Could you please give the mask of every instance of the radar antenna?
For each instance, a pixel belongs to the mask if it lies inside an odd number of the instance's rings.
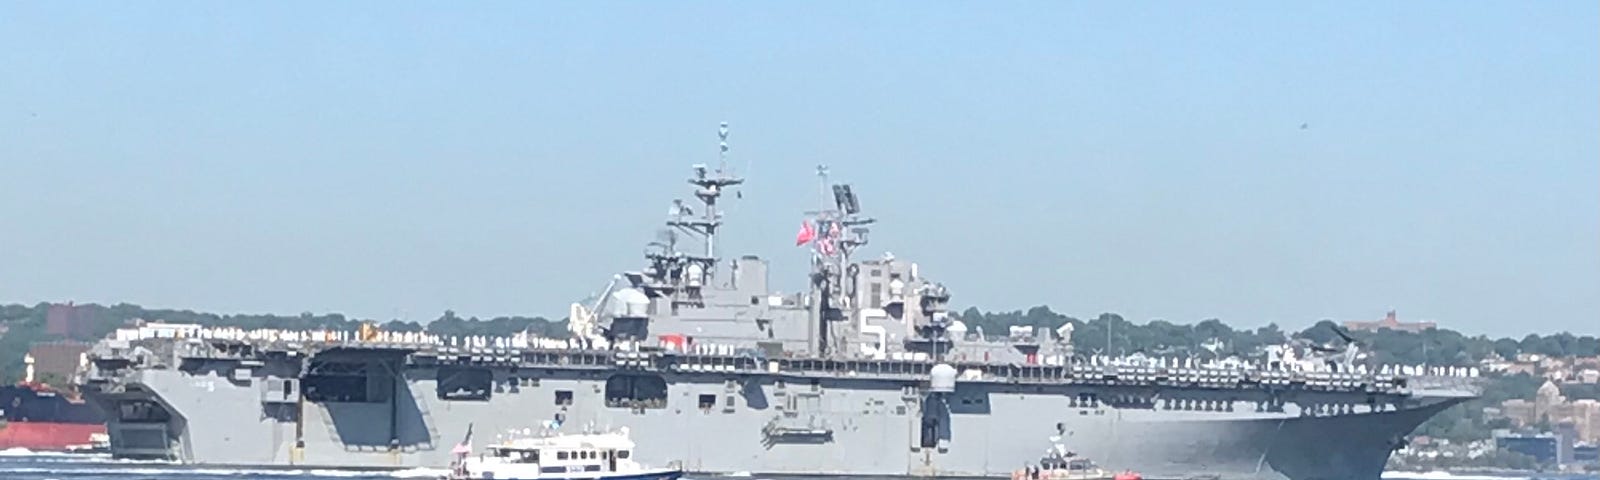
[[[729,131],[727,122],[722,122],[719,127],[719,167],[713,172],[708,172],[707,166],[699,164],[693,166],[695,175],[687,181],[698,188],[694,193],[703,206],[699,215],[694,215],[693,209],[678,207],[668,225],[686,230],[703,238],[705,250],[703,259],[711,263],[715,263],[715,241],[718,228],[721,224],[722,213],[717,207],[717,202],[728,187],[742,184],[744,180],[730,174],[726,167],[726,156],[729,149],[727,142]]]
[[[724,214],[718,207],[719,200],[728,188],[744,183],[744,179],[735,176],[726,168],[727,140],[729,133],[727,121],[719,124],[719,165],[713,171],[704,164],[693,164],[693,175],[686,181],[696,187],[694,194],[701,204],[700,208],[692,208],[676,200],[668,213],[667,226],[699,238],[703,241],[704,251],[701,256],[676,251],[676,236],[663,236],[651,245],[661,251],[647,251],[646,256],[651,263],[645,271],[630,275],[629,283],[651,297],[670,297],[675,308],[680,305],[703,307],[701,288],[715,276],[714,269],[718,261],[716,254],[716,239]]]

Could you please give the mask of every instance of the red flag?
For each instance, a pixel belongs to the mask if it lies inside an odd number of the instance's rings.
[[[800,246],[810,242],[815,238],[815,232],[810,221],[803,221],[802,226],[796,238],[795,246]]]

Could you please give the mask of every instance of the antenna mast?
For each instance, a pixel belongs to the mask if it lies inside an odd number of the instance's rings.
[[[726,159],[729,148],[727,141],[729,133],[729,124],[725,121],[720,123],[719,128],[719,160],[720,162],[718,172],[724,172],[727,168],[727,163]]]
[[[827,201],[828,183],[827,179],[829,171],[827,165],[819,164],[816,168],[817,175],[819,178],[819,197],[818,195],[819,206],[818,211],[820,216],[829,210]]]
[[[719,127],[719,168],[714,172],[708,172],[706,165],[694,165],[695,175],[687,181],[699,188],[694,193],[704,206],[702,213],[697,219],[689,215],[681,215],[669,224],[673,226],[687,229],[702,236],[705,244],[704,261],[715,262],[715,240],[718,228],[721,224],[722,213],[717,209],[717,201],[727,187],[741,184],[745,180],[730,175],[726,170],[726,156],[729,149],[727,142],[729,132],[727,122],[722,122]]]

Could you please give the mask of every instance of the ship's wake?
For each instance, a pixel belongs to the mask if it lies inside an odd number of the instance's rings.
[[[1429,472],[1384,472],[1382,476],[1383,480],[1527,480],[1533,478],[1523,475],[1508,474],[1503,476],[1474,474],[1455,474],[1443,471],[1433,471]]]
[[[108,455],[38,452],[16,449],[0,451],[0,478],[11,479],[172,479],[201,480],[223,478],[263,478],[388,480],[395,479],[435,479],[447,474],[447,470],[420,468],[381,471],[304,468],[278,468],[266,469],[187,466],[173,462],[114,459]]]

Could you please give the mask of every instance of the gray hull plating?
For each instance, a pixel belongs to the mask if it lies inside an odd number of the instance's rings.
[[[471,423],[482,440],[512,429],[535,428],[544,420],[564,419],[562,429],[627,426],[641,446],[640,458],[650,464],[678,463],[691,472],[744,472],[799,475],[844,474],[931,476],[1003,476],[1037,458],[1049,436],[1060,435],[1070,447],[1111,467],[1133,469],[1155,478],[1215,474],[1228,478],[1377,479],[1395,441],[1457,399],[1445,398],[1394,410],[1371,411],[1360,405],[1325,415],[1302,415],[1294,403],[1281,412],[1257,411],[1258,403],[1236,392],[1182,392],[1189,405],[1077,401],[1088,391],[1111,399],[1116,393],[1105,388],[987,384],[962,385],[952,394],[929,397],[914,389],[878,382],[829,379],[812,384],[773,377],[736,378],[709,373],[672,378],[664,408],[606,407],[605,380],[564,372],[502,388],[487,401],[440,400],[433,378],[410,378],[396,384],[394,400],[380,403],[296,402],[296,415],[264,415],[261,385],[277,378],[233,379],[228,376],[145,369],[127,383],[129,393],[95,396],[110,405],[136,398],[155,400],[173,415],[164,423],[112,421],[113,448],[125,456],[166,450],[179,460],[199,464],[347,467],[438,467],[449,462],[449,450]],[[787,417],[826,433],[774,440],[763,428]]]

